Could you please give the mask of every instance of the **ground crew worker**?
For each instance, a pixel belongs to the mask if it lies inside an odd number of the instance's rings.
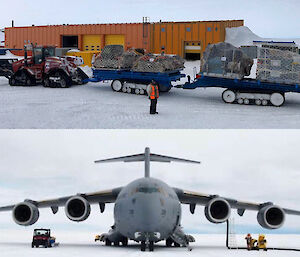
[[[152,80],[151,84],[147,87],[147,91],[149,98],[151,102],[150,107],[150,114],[158,114],[158,112],[156,111],[157,101],[158,97],[159,99],[159,90],[158,85],[156,81]]]
[[[250,251],[251,250],[253,246],[252,245],[252,238],[251,234],[248,234],[245,238],[247,245],[247,250]]]
[[[259,235],[258,242],[258,249],[264,249],[262,250],[267,251],[267,240],[265,239],[265,235]]]

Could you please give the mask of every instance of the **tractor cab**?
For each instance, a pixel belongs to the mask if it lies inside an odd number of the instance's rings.
[[[32,52],[33,50],[33,60],[34,64],[42,64],[45,60],[48,56],[49,57],[55,56],[55,47],[51,46],[34,46]]]

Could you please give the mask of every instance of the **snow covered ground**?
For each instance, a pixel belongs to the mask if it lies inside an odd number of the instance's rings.
[[[60,244],[58,247],[45,249],[44,248],[34,249],[31,248],[32,230],[30,229],[25,231],[20,230],[12,231],[1,231],[0,236],[0,249],[2,257],[31,256],[31,257],[52,256],[68,257],[87,256],[91,257],[96,256],[109,256],[114,257],[127,256],[147,256],[151,255],[160,256],[185,256],[212,256],[216,257],[233,256],[266,256],[270,257],[277,256],[299,256],[299,252],[287,251],[278,251],[270,250],[266,252],[260,251],[261,252],[253,251],[249,252],[245,250],[228,250],[225,246],[225,235],[195,235],[196,243],[192,244],[193,250],[189,253],[186,248],[168,248],[164,247],[164,241],[157,244],[154,253],[145,252],[145,253],[140,252],[139,245],[131,241],[128,247],[107,247],[100,243],[95,243],[94,240],[95,233],[77,232],[53,231],[54,236],[56,236],[57,240]],[[300,235],[267,235],[268,247],[299,248]],[[244,235],[237,235],[237,241],[239,246],[245,246]],[[253,236],[257,238],[258,235]]]
[[[91,83],[81,86],[74,86],[67,89],[45,88],[40,85],[28,88],[24,87],[10,87],[6,78],[0,78],[0,128],[49,128],[109,128],[113,129],[128,128],[169,128],[221,128],[300,128],[300,94],[287,94],[285,106],[278,108],[269,106],[265,107],[225,104],[220,97],[224,89],[212,88],[204,89],[186,90],[173,88],[170,92],[162,95],[158,103],[158,109],[159,115],[149,116],[149,101],[146,96],[140,96],[131,94],[117,93],[112,91],[109,84],[101,83]],[[193,66],[199,71],[199,61],[185,63],[187,67],[184,72],[188,74],[193,74]],[[179,83],[184,83],[184,79]]]

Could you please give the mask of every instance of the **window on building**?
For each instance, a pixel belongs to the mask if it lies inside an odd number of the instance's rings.
[[[165,28],[162,28],[161,31],[164,32],[165,32]]]
[[[191,28],[189,27],[187,27],[186,30],[187,32],[191,32]]]
[[[211,27],[207,27],[207,31],[210,32],[212,31]]]
[[[78,48],[78,36],[62,36],[62,47],[71,48]]]

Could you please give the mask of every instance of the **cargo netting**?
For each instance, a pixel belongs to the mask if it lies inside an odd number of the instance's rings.
[[[247,56],[241,49],[237,48],[230,44],[222,42],[217,44],[208,45],[202,57],[200,71],[212,76],[225,77],[236,78],[241,79],[245,76],[249,76],[250,74],[253,63],[253,59]]]
[[[288,84],[300,84],[300,55],[296,53],[289,51],[284,51],[276,49],[268,48],[258,48],[258,56],[256,78],[259,80],[268,82]]]
[[[109,45],[105,46],[100,55],[95,58],[94,68],[99,69],[126,69],[141,72],[165,72],[177,70],[180,70],[184,68],[184,60],[180,56],[144,54],[144,49],[131,49],[125,52],[123,46],[119,45]]]
[[[176,56],[166,55],[158,55],[148,54],[139,58],[135,63],[133,67],[133,71],[146,72],[162,72],[160,73],[171,71],[180,70],[184,68],[184,59],[179,56],[175,55]]]

